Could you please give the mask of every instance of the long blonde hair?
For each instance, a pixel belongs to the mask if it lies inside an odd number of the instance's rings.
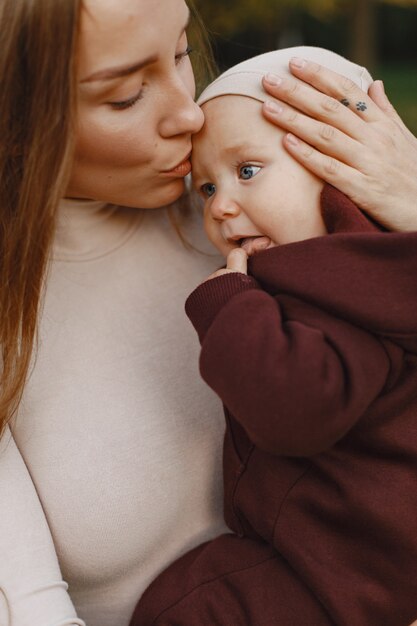
[[[23,392],[36,342],[39,313],[55,226],[55,217],[59,201],[65,194],[72,164],[76,110],[76,49],[82,0],[1,0],[0,7],[0,364],[0,437],[17,408]],[[191,0],[189,3],[193,19],[193,36],[198,47],[199,67],[196,73],[200,88],[204,81],[199,80],[198,75],[210,76],[211,57],[201,23]]]

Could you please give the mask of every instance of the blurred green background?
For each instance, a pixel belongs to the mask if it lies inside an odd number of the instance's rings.
[[[195,0],[196,5],[208,29],[218,66],[222,70],[251,56],[277,48],[298,45],[315,45],[329,48],[367,67],[375,78],[384,79],[386,90],[392,102],[410,129],[417,135],[417,0]]]

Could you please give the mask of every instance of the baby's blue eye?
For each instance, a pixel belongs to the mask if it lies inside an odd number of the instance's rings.
[[[261,168],[257,166],[251,165],[244,165],[239,168],[239,178],[244,179],[242,180],[247,180],[255,176],[259,172]]]
[[[205,196],[210,197],[215,194],[216,189],[215,185],[212,183],[206,183],[201,186],[201,191]]]

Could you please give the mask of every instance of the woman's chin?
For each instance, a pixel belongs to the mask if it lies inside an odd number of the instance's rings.
[[[160,208],[171,204],[178,200],[183,194],[185,190],[185,183],[183,178],[177,178],[173,180],[170,180],[168,185],[161,186],[156,189],[154,193],[150,193],[147,197],[142,195],[142,199],[138,198],[140,202],[139,206],[150,209],[155,208]]]
[[[171,204],[176,201],[182,196],[186,189],[185,182],[184,178],[178,178],[170,182],[172,183],[170,185],[166,190],[166,196],[160,206]],[[165,192],[161,190],[161,196],[165,196]]]
[[[135,193],[123,194],[119,201],[109,200],[114,204],[135,208],[148,209],[155,209],[164,207],[173,203],[181,197],[185,190],[185,186],[184,179],[179,178],[170,181],[169,185],[159,186],[154,190],[139,190]]]

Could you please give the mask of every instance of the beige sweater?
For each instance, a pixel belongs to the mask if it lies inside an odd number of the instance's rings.
[[[126,626],[137,600],[144,588],[168,563],[193,546],[224,531],[221,501],[221,450],[224,425],[219,401],[198,377],[198,342],[182,308],[186,297],[194,286],[220,265],[220,258],[184,248],[173,230],[164,209],[144,211],[106,207],[100,202],[63,201],[41,323],[39,351],[18,415],[0,446],[0,626]],[[197,246],[208,248],[196,217],[185,230]]]

